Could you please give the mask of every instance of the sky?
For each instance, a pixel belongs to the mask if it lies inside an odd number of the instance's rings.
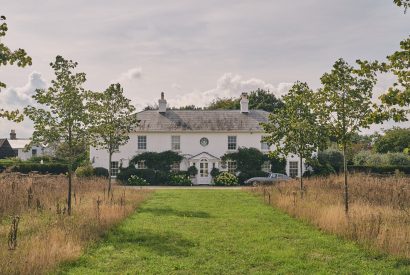
[[[268,89],[279,97],[286,93],[292,83],[298,80],[306,82],[314,89],[320,87],[320,76],[331,69],[333,63],[340,57],[353,64],[356,59],[381,60],[399,48],[399,42],[410,35],[410,13],[405,14],[389,0],[309,0],[299,1],[277,0],[220,0],[195,1],[191,0],[143,1],[130,0],[116,1],[90,0],[86,1],[20,0],[0,0],[1,14],[6,16],[9,30],[2,41],[12,49],[24,48],[33,59],[33,65],[29,67],[4,66],[0,68],[0,80],[8,85],[0,94],[0,108],[11,109],[33,104],[32,96],[36,88],[46,88],[54,77],[50,64],[58,54],[78,62],[77,70],[88,74],[85,88],[103,92],[111,83],[118,82],[124,86],[125,93],[139,110],[149,104],[154,105],[163,91],[170,106],[176,107],[191,104],[203,107],[217,97],[231,97],[259,88]],[[17,124],[0,119],[0,137],[7,137],[11,129],[16,129],[18,137],[29,137],[32,132],[32,123],[26,119],[23,123]],[[394,79],[384,75],[375,88],[375,97],[381,94]],[[410,127],[409,123],[394,124],[389,122],[364,131],[368,133],[395,125]]]

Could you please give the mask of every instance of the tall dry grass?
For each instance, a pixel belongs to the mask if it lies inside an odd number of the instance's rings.
[[[115,186],[112,195],[108,196],[106,189],[106,180],[97,178],[89,179],[75,179],[73,187],[73,212],[71,216],[66,215],[66,204],[67,178],[63,176],[27,176],[16,174],[0,174],[0,274],[41,274],[52,271],[59,263],[77,258],[87,246],[102,237],[108,229],[118,223],[133,212],[139,204],[149,196],[150,191],[144,190],[127,189],[119,186]],[[10,231],[11,221],[14,216],[20,216],[17,237],[17,248],[11,251],[8,247],[8,236]]]
[[[302,195],[299,189],[299,181],[282,182],[272,186],[262,186],[251,188],[251,191],[263,196],[265,201],[283,210],[289,214],[313,224],[323,230],[358,242],[370,248],[408,259],[410,258],[410,178],[396,176],[386,177],[378,177],[367,175],[358,174],[349,176],[350,209],[349,214],[345,216],[343,201],[343,177],[333,176],[325,178],[312,178],[305,181],[306,188]]]

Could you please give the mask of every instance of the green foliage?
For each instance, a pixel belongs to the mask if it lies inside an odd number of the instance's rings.
[[[385,153],[387,154],[374,153],[370,151],[362,151],[354,156],[353,161],[354,165],[359,166],[410,166],[410,156],[406,154],[402,153]]]
[[[322,163],[316,158],[312,158],[306,162],[306,165],[311,168],[313,169],[311,170],[306,170],[304,174],[304,176],[328,176],[336,173],[335,169],[327,162],[326,163]]]
[[[213,169],[212,167],[210,174],[212,177],[213,178],[217,177],[220,173],[220,170],[218,168],[214,167]]]
[[[34,131],[32,139],[32,144],[52,144],[59,143],[63,144],[60,148],[60,157],[65,160],[72,166],[79,156],[84,153],[87,143],[88,134],[87,130],[88,118],[85,105],[86,99],[86,93],[82,85],[86,82],[86,77],[85,73],[73,73],[77,63],[57,55],[55,62],[50,64],[55,73],[55,80],[52,80],[51,85],[48,89],[37,89],[33,97],[41,107],[27,106],[23,112],[34,122]]]
[[[133,157],[130,163],[131,164],[135,164],[139,161],[145,161],[145,165],[150,169],[154,170],[159,171],[169,172],[171,168],[171,165],[176,162],[180,162],[184,158],[177,153],[173,151],[167,150],[169,151],[164,151],[159,153],[155,152],[145,152],[140,154]]]
[[[190,166],[187,170],[188,175],[192,177],[196,176],[198,173],[198,169],[194,166]]]
[[[79,166],[75,171],[76,176],[79,177],[90,177],[94,175],[94,170],[92,166],[93,165],[87,164],[83,166]]]
[[[240,98],[235,99],[233,98],[216,98],[218,99],[213,100],[207,108],[207,109],[212,110],[220,110],[218,109],[227,110],[236,110],[240,109]]]
[[[108,178],[109,176],[109,174],[108,169],[101,167],[98,167],[94,168],[93,172],[95,176],[100,177]]]
[[[221,161],[233,160],[231,161],[236,161],[237,167],[237,171],[243,172],[248,171],[261,170],[261,165],[269,158],[259,150],[255,148],[250,148],[240,147],[237,152],[227,153],[221,157]]]
[[[119,83],[115,84],[111,84],[103,93],[95,92],[88,92],[88,99],[87,108],[89,112],[90,126],[91,126],[89,130],[92,138],[92,144],[98,148],[107,150],[109,155],[108,164],[111,163],[112,154],[121,146],[125,145],[129,139],[129,134],[138,123],[137,116],[135,112],[135,107],[131,104],[131,100],[125,97],[123,89]],[[108,190],[111,191],[111,181],[109,178],[109,183]],[[111,169],[109,169],[109,174],[111,174]]]
[[[286,160],[287,159],[276,156],[270,156],[271,171],[275,173],[287,174],[286,173]]]
[[[142,178],[137,176],[138,175],[131,175],[129,179],[127,181],[127,185],[136,186],[146,186],[150,184],[146,181],[146,180]]]
[[[410,147],[410,128],[402,128],[396,127],[385,131],[383,135],[377,138],[374,143],[374,150],[379,153],[396,152],[403,152],[404,148]]]
[[[179,172],[181,173],[171,173],[170,176],[169,180],[169,184],[174,185],[180,186],[184,186],[191,185],[192,183],[190,178],[187,173],[183,173]]]
[[[408,8],[410,7],[410,0],[393,0],[394,3],[399,7],[403,7],[404,9],[404,13],[406,13]]]
[[[348,166],[348,168],[350,172],[372,174],[370,173],[379,174],[397,174],[397,172],[404,173],[402,174],[410,175],[410,166],[395,166],[391,165],[387,166],[371,166],[351,165],[353,166]]]
[[[281,100],[277,98],[274,94],[268,91],[262,89],[258,89],[255,91],[251,91],[248,96],[249,104],[249,109],[260,110],[264,110],[268,112],[271,112],[276,109],[284,106]],[[240,109],[240,98],[216,98],[206,109],[213,110],[221,109],[230,110],[236,110]]]
[[[7,34],[8,28],[6,21],[6,17],[2,15],[0,17],[0,66],[12,65],[16,63],[18,67],[24,67],[32,64],[32,60],[30,56],[28,56],[24,49],[12,50],[7,46],[1,42],[2,38]],[[0,108],[0,118],[5,118],[16,122],[20,122],[23,120],[23,116],[19,112],[18,110],[11,111],[7,111]],[[6,88],[6,84],[0,81],[0,93],[2,88]]]
[[[268,173],[260,170],[256,170],[252,171],[248,171],[240,172],[238,176],[238,183],[242,185],[246,183],[243,183],[248,179],[255,177],[267,177],[268,175]]]
[[[236,185],[238,184],[238,180],[236,176],[230,173],[226,172],[222,172],[215,178],[214,179],[214,184],[218,186],[229,186]]]
[[[48,163],[41,164],[37,163],[30,163],[22,162],[12,166],[12,171],[14,172],[18,172],[26,174],[32,172],[37,172],[41,174],[65,174],[68,172],[68,168],[66,164]]]
[[[330,165],[334,170],[335,171],[339,173],[343,170],[343,155],[340,151],[332,149],[327,149],[327,150],[319,152],[317,158],[320,164],[326,166],[326,164]]]
[[[273,111],[269,116],[269,122],[260,124],[269,135],[264,138],[267,143],[275,145],[274,156],[286,156],[291,153],[296,153],[302,158],[309,159],[316,150],[320,146],[324,143],[323,139],[324,135],[319,126],[317,114],[315,112],[315,95],[306,83],[296,82],[289,91],[283,98],[284,107]]]

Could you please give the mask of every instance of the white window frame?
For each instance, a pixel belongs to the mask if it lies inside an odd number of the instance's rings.
[[[137,138],[137,146],[138,150],[146,150],[147,148],[147,136],[145,135],[139,135]]]
[[[232,160],[227,160],[227,170],[229,173],[234,174],[236,173],[237,165],[236,161]]]
[[[269,151],[270,149],[270,147],[268,143],[263,141],[263,136],[261,139],[261,151]]]
[[[174,172],[179,172],[180,170],[180,162],[174,162],[171,166],[171,171]]]
[[[299,176],[299,162],[297,161],[289,161],[289,177],[290,177],[294,178]]]
[[[145,162],[145,160],[141,160],[137,161],[136,165],[136,169],[145,169],[147,168]]]
[[[180,151],[181,147],[180,136],[174,135],[172,136],[171,137],[171,149],[174,151]]]
[[[119,162],[117,161],[111,161],[111,165],[110,163],[111,167],[110,166],[111,170],[111,177],[116,177],[118,175],[119,171]]]
[[[227,142],[228,151],[232,151],[237,150],[237,136],[228,136],[228,144]]]

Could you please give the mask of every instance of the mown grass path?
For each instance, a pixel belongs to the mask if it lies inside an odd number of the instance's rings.
[[[159,190],[150,200],[145,203],[134,215],[108,234],[104,241],[93,247],[79,260],[62,266],[61,273],[86,274],[111,273],[116,274],[263,274],[316,273],[333,274],[338,273],[349,274],[400,273],[407,274],[408,263],[366,252],[354,244],[323,233],[262,203],[260,199],[240,190]]]

